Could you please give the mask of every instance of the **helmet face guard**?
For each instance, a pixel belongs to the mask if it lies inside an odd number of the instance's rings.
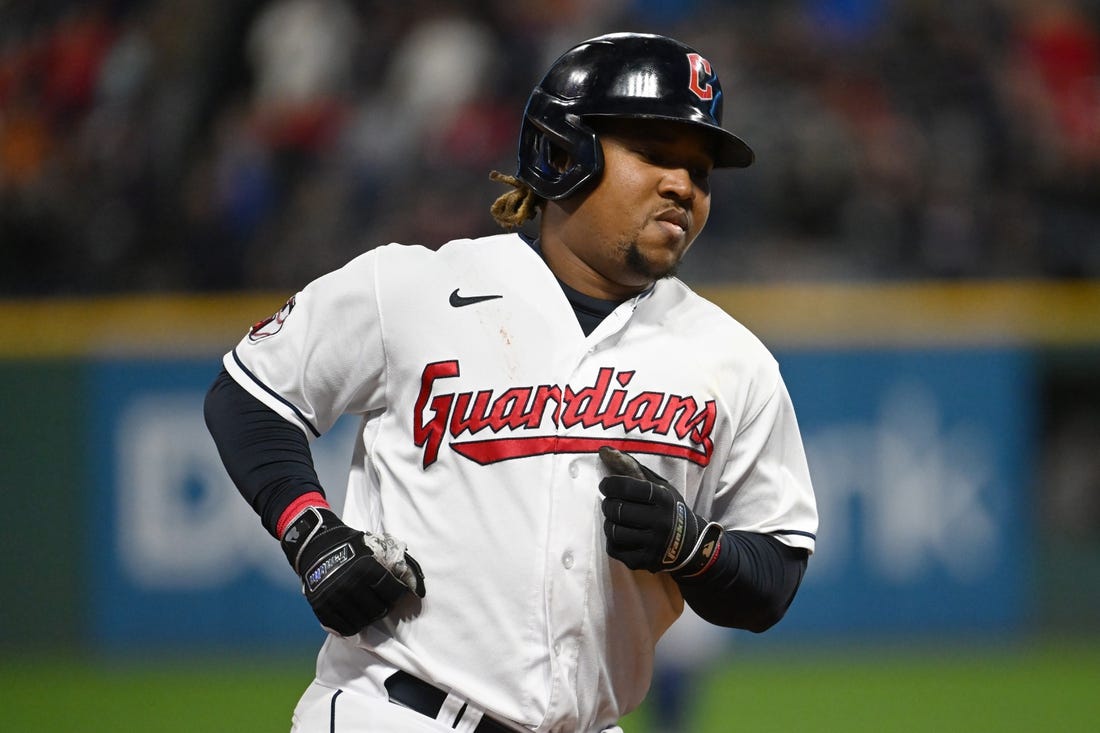
[[[689,124],[706,129],[714,142],[714,167],[747,167],[755,156],[747,144],[721,126],[723,94],[716,74],[707,60],[689,46],[659,35],[621,33],[597,37],[570,49],[555,62],[528,99],[520,132],[517,176],[543,198],[553,200],[565,198],[597,180],[604,164],[596,132],[588,122],[593,118],[626,118],[661,120]],[[568,156],[568,167],[560,169],[561,157],[554,149]]]

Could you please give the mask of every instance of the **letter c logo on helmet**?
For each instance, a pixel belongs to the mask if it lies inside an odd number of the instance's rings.
[[[693,52],[687,54],[691,71],[689,86],[690,91],[696,95],[700,100],[709,101],[714,98],[714,89],[709,80],[714,77],[710,62],[699,54]]]

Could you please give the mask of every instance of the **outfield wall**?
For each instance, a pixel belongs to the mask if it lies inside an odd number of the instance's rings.
[[[1073,626],[1100,619],[1100,602],[1062,584],[1095,570],[1100,529],[1078,526],[1067,540],[1045,510],[1052,455],[1050,436],[1067,410],[1087,417],[1100,407],[1100,284],[988,283],[718,288],[703,291],[763,337],[779,358],[799,415],[823,516],[818,553],[788,618],[770,635],[779,638],[985,634],[1008,639],[1048,621]],[[201,400],[225,352],[251,323],[279,309],[287,294],[0,302],[0,394],[4,415],[0,446],[10,521],[0,559],[0,582],[11,591],[0,606],[0,645],[75,644],[107,649],[217,645],[263,646],[311,641],[319,635],[283,558],[224,475],[201,418]],[[354,426],[346,419],[314,445],[321,478],[339,500]]]

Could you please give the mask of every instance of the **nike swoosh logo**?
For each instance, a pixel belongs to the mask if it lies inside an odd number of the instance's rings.
[[[502,298],[502,295],[463,296],[459,295],[459,289],[456,288],[449,296],[449,304],[454,308],[462,307],[485,301]]]

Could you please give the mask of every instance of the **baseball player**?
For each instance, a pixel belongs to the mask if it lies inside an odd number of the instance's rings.
[[[394,244],[375,248],[301,289],[278,313],[254,326],[230,352],[206,399],[206,420],[230,476],[281,546],[327,636],[319,654],[315,678],[295,708],[293,730],[308,733],[365,731],[616,732],[619,719],[642,702],[650,683],[655,643],[687,605],[717,626],[764,631],[785,615],[816,542],[817,512],[795,414],[775,360],[751,332],[673,277],[677,265],[708,219],[711,168],[749,166],[753,151],[721,125],[723,91],[707,58],[675,40],[655,35],[612,34],[581,43],[560,57],[532,92],[522,120],[517,172],[492,211],[505,230],[537,218],[538,237],[509,233],[449,242],[437,250]],[[361,417],[343,508],[330,507],[312,466],[308,444],[348,413]]]

